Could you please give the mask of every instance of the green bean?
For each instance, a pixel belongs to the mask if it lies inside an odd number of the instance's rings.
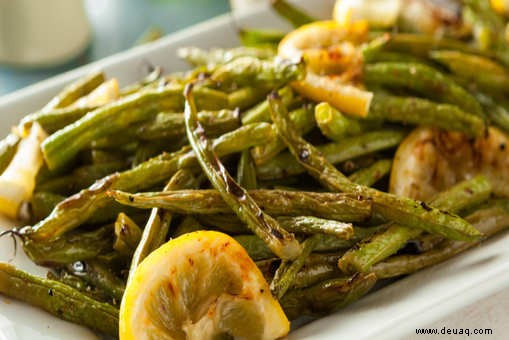
[[[366,168],[360,170],[354,173],[348,177],[349,180],[360,185],[369,187],[376,183],[376,182],[390,173],[392,165],[392,159],[382,159],[377,161],[370,166]]]
[[[55,206],[60,202],[66,198],[60,195],[55,194],[48,192],[35,192],[32,196],[30,202],[29,208],[32,221],[38,221],[44,218],[49,215]]]
[[[258,86],[254,87],[250,86],[247,86],[229,93],[228,98],[228,108],[242,110],[249,108],[258,103],[265,98],[269,90],[264,86]]]
[[[142,124],[138,129],[136,135],[139,138],[145,140],[180,138],[185,137],[185,130],[184,115],[181,113],[159,113],[152,121]],[[199,119],[210,136],[218,136],[238,128],[240,124],[238,111],[230,110],[221,110],[216,112],[212,111],[203,111],[199,113]]]
[[[344,137],[358,135],[379,125],[376,121],[366,121],[350,118],[344,115],[336,109],[326,102],[322,102],[315,107],[314,117],[319,128],[323,135],[332,140],[338,142],[344,139]]]
[[[319,235],[314,235],[307,238],[302,244],[302,251],[299,256],[292,261],[282,261],[273,278],[270,284],[270,288],[273,295],[280,299],[288,290],[293,283],[297,274],[304,265],[305,261],[314,249],[320,240]]]
[[[89,261],[77,261],[66,266],[66,270],[67,270],[74,275],[78,276],[91,285],[99,288],[118,301],[121,301],[125,288],[125,284],[122,279],[121,279],[111,272],[111,269],[96,261],[91,260]]]
[[[315,249],[320,252],[329,251],[335,251],[339,249],[347,249],[353,246],[361,240],[374,234],[381,227],[357,228],[351,228],[351,225],[343,222],[321,219],[310,216],[299,216],[295,217],[281,216],[276,219],[284,229],[290,232],[302,234],[321,234],[320,243]],[[197,217],[204,225],[216,228],[225,232],[235,234],[244,234],[250,231],[235,216],[229,215],[214,214],[216,215],[197,215]]]
[[[187,137],[205,174],[224,200],[238,216],[257,235],[266,242],[270,249],[280,257],[286,259],[292,259],[298,256],[300,252],[300,246],[297,240],[290,234],[280,227],[277,221],[262,211],[256,203],[249,195],[247,191],[238,185],[221,163],[213,150],[212,144],[206,136],[203,128],[199,122],[191,85],[186,88],[185,96],[186,100],[185,116]]]
[[[6,296],[12,298],[25,302],[38,307],[64,320],[83,325],[90,328],[110,335],[114,337],[118,335],[118,309],[108,304],[95,301],[79,291],[57,281],[50,280],[35,276],[20,270],[9,264],[5,263],[0,263],[0,292]]]
[[[368,228],[354,228],[354,236],[347,240],[333,235],[315,234],[318,240],[316,245],[313,251],[320,252],[335,252],[348,249],[364,238],[369,236],[380,230],[380,227],[372,227]],[[274,257],[274,254],[260,238],[254,235],[236,235],[234,237],[247,251],[250,256],[256,261],[263,260]]]
[[[141,164],[158,155],[164,152],[170,141],[164,140],[155,140],[157,141],[152,141],[146,142],[148,141],[141,142],[137,145],[136,150],[131,160],[131,167],[134,168]]]
[[[183,218],[183,219],[178,226],[177,226],[173,235],[173,238],[176,238],[185,234],[190,233],[196,231],[206,229],[192,216],[188,215]]]
[[[336,236],[332,235],[321,235],[321,239],[315,250],[318,252],[328,252],[341,250],[346,249],[353,247],[360,241],[365,238],[370,236],[381,230],[384,227],[377,226],[373,227],[360,227],[354,228],[354,232],[353,236],[348,239],[340,238]]]
[[[313,18],[303,11],[289,3],[285,0],[272,0],[271,3],[272,8],[282,17],[290,23],[296,28],[301,26],[307,24],[317,21],[317,19]]]
[[[143,230],[140,241],[137,246],[131,260],[130,273],[134,272],[134,271],[144,258],[164,243],[168,234],[171,222],[173,217],[170,212],[164,210],[159,208],[153,208],[149,218]],[[199,180],[188,170],[178,170],[164,189],[166,191],[194,188],[199,186]]]
[[[408,89],[421,95],[436,101],[448,104],[456,105],[468,113],[476,115],[482,118],[484,114],[482,108],[475,98],[460,86],[443,74],[429,66],[417,63],[391,62],[385,62],[383,63],[370,64],[365,66],[363,76],[364,81],[375,86],[384,86]]]
[[[353,226],[349,223],[339,222],[340,221],[322,219],[311,216],[286,217],[282,216],[277,218],[278,221],[284,229],[293,232],[313,234],[322,234],[333,235],[339,238],[347,240],[351,238],[354,234]]]
[[[403,97],[375,94],[370,107],[369,118],[386,120],[392,122],[416,125],[436,126],[448,130],[459,131],[471,136],[482,136],[485,130],[485,126],[483,120],[476,116],[463,111],[454,105],[446,104],[439,104],[423,99],[412,97]]]
[[[341,277],[342,275],[341,271],[337,268],[337,260],[334,264],[330,263],[326,263],[306,265],[298,272],[291,287],[292,289],[304,288],[309,287],[323,281]]]
[[[230,214],[211,214],[203,215],[197,214],[193,215],[200,223],[208,228],[221,231],[231,235],[244,234],[250,233],[250,230],[240,221],[236,215]]]
[[[102,83],[105,81],[105,76],[103,72],[98,71],[90,74],[84,77],[77,80],[66,87],[56,96],[47,104],[43,107],[42,111],[48,111],[56,108],[60,108],[68,106],[73,103],[78,99],[90,93]]]
[[[276,216],[312,216],[341,221],[352,222],[367,221],[371,216],[371,202],[357,195],[337,193],[319,193],[299,191],[267,190],[250,190],[249,194],[268,214]],[[108,191],[109,195],[122,204],[144,209],[150,209],[156,207],[165,209],[172,212],[183,214],[223,214],[232,212],[217,190],[180,190],[178,191],[131,194],[123,191]]]
[[[104,106],[91,112],[76,122],[55,133],[44,141],[42,148],[46,163],[51,170],[60,168],[74,158],[77,153],[88,145],[93,140],[122,131],[131,124],[140,121],[147,120],[156,114],[156,111],[173,108],[178,109],[178,104],[174,98],[178,98],[181,88],[171,88],[162,90],[150,91],[134,94],[122,100]]]
[[[391,33],[387,42],[383,47],[383,50],[398,52],[413,55],[422,58],[427,58],[431,50],[453,50],[475,54],[483,55],[487,54],[459,40],[443,37],[438,37],[434,35],[418,34],[408,33]]]
[[[378,51],[369,55],[369,59],[364,59],[366,63],[392,62],[420,63],[426,63],[426,60],[409,54],[394,52],[382,51]]]
[[[267,99],[263,101],[251,109],[245,112],[241,119],[243,124],[248,124],[260,122],[269,122],[271,121],[270,117],[269,106]],[[281,97],[283,102],[288,106],[295,100],[295,96],[293,90],[289,86],[285,86],[278,92]]]
[[[285,142],[293,155],[308,172],[330,190],[350,192],[366,197],[372,200],[375,214],[386,220],[398,222],[412,228],[423,229],[430,232],[439,234],[445,237],[460,240],[475,240],[480,238],[481,234],[468,223],[458,216],[445,213],[437,209],[429,207],[414,200],[382,192],[368,187],[357,185],[349,180],[321,155],[317,149],[299,136],[288,117],[286,109],[275,92],[269,97],[272,119],[277,127],[278,133]]]
[[[323,281],[335,278],[339,278],[343,275],[337,266],[337,262],[342,255],[341,251],[340,253],[311,253],[304,262],[303,266],[297,274],[291,287],[292,289],[309,287]],[[268,282],[271,281],[277,268],[280,264],[281,260],[277,258],[272,258],[264,260],[256,261],[256,264]]]
[[[37,185],[36,190],[43,192],[48,192],[53,194],[66,196],[76,192],[77,186],[75,177],[71,175],[59,176],[61,177],[52,178]]]
[[[237,235],[232,237],[245,249],[248,254],[254,261],[265,260],[271,258],[275,256],[273,252],[268,248],[265,242],[258,237],[254,235]]]
[[[305,315],[315,316],[327,314],[337,309],[348,305],[367,293],[374,285],[377,279],[375,274],[370,273],[368,274],[356,274],[349,278],[339,278],[321,282],[309,288],[290,290],[280,301],[286,315],[292,320]]]
[[[266,144],[255,147],[252,149],[251,153],[256,164],[264,164],[277,155],[287,147],[282,140],[276,135],[273,140]],[[305,134],[309,133],[315,126],[315,121],[313,115],[314,105],[305,105],[304,107],[293,111],[290,114],[290,118],[295,125],[296,128],[300,133]],[[275,130],[274,125],[273,128]]]
[[[56,274],[50,271],[46,274],[47,279],[52,280],[58,281],[79,291],[80,292],[93,299],[100,302],[105,302],[112,303],[111,298],[107,294],[100,290],[95,287],[90,286],[89,284],[82,279],[76,276],[71,274],[65,270],[59,269]]]
[[[87,150],[87,154],[86,152],[87,158],[87,163],[96,164],[110,163],[110,162],[122,160],[124,158],[116,153],[104,150],[96,149],[90,149],[92,150]]]
[[[505,106],[500,105],[488,96],[478,92],[476,96],[479,101],[484,107],[487,114],[487,118],[495,124],[509,134],[509,110],[504,107]]]
[[[239,185],[247,190],[253,190],[257,188],[256,170],[251,154],[249,150],[244,150],[241,154],[238,164],[237,169],[237,181]]]
[[[10,163],[16,152],[19,143],[21,139],[20,137],[13,133],[10,133],[7,137],[0,141],[0,173],[1,175]]]
[[[68,107],[37,112],[33,114],[29,115],[22,119],[20,125],[24,131],[28,131],[28,126],[33,122],[38,122],[47,133],[51,134],[78,120],[93,110],[97,109],[97,106],[88,106],[86,107]]]
[[[370,132],[357,136],[346,138],[342,141],[337,143],[330,143],[316,147],[332,164],[336,164],[351,159],[369,154],[378,151],[395,147],[403,140],[406,132],[395,130],[386,130],[380,131]],[[285,152],[275,157],[270,161],[257,167],[257,174],[259,179],[267,180],[272,179],[279,179],[294,175],[300,174],[306,171],[304,167],[300,164],[290,152]]]
[[[106,192],[111,189],[134,191],[152,187],[168,179],[181,167],[194,167],[198,165],[194,154],[187,146],[171,154],[163,154],[139,165],[132,169],[108,176],[96,182],[95,184],[58,204],[49,216],[32,227],[26,227],[19,231],[31,238],[41,241],[54,239],[66,232],[75,228],[92,217],[100,214],[110,214],[110,199],[106,196]],[[273,132],[270,124],[264,123],[246,125],[214,140],[213,145],[214,149],[218,155],[222,156],[241,151],[257,144],[266,142]]]
[[[356,271],[367,272],[375,264],[395,253],[405,245],[408,241],[417,237],[423,232],[418,229],[409,228],[403,225],[393,224],[386,229],[361,243],[357,248],[347,252],[339,262],[340,269],[347,272]],[[477,176],[470,180],[464,181],[437,195],[429,204],[433,207],[454,213],[458,212],[470,206],[474,206],[482,202],[488,198],[492,190],[491,185],[485,177],[481,176]]]
[[[137,224],[124,213],[119,213],[114,225],[115,233],[115,241],[113,245],[113,249],[122,254],[127,256],[131,256],[134,252],[140,241],[142,235],[142,231]]]
[[[139,92],[112,103],[103,106],[89,113],[74,123],[58,131],[46,139],[42,146],[45,161],[51,170],[60,168],[73,159],[78,152],[86,147],[95,139],[121,131],[133,123],[149,119],[159,112],[166,110],[179,110],[182,106],[181,86],[161,88]],[[202,88],[199,92],[204,104],[208,105],[215,96],[210,90]],[[225,102],[212,102],[212,106],[219,105],[225,107]]]
[[[248,47],[239,47],[227,49],[217,48],[206,50],[196,47],[182,47],[177,50],[177,54],[180,58],[184,59],[195,66],[207,66],[208,69],[213,69],[220,65],[225,64],[237,58],[247,56],[254,57],[260,59],[269,59],[275,56],[275,50],[268,47],[264,48]]]
[[[235,84],[238,86],[263,86],[266,88],[275,88],[284,85],[288,82],[302,78],[305,72],[305,68],[304,64],[300,62],[296,63],[288,60],[282,60],[278,59],[270,60],[262,60],[251,57],[242,57],[233,60],[226,64],[221,66],[212,74],[211,79],[225,86]]]
[[[111,250],[113,242],[113,229],[111,225],[106,225],[94,231],[88,232],[78,232],[70,233],[50,242],[38,242],[23,236],[23,248],[28,257],[37,264],[47,266],[52,266],[61,265],[80,260],[85,260],[94,258],[101,253]]]
[[[509,73],[505,67],[490,59],[485,57],[465,53],[458,51],[434,51],[429,54],[431,58],[445,66],[455,75],[474,83],[478,85],[479,89],[486,91],[489,93],[493,92],[498,93],[503,92],[508,93],[509,81]]]
[[[121,134],[116,134],[108,135],[94,140],[87,146],[92,149],[97,149],[111,151],[115,150],[115,152],[120,153],[127,154],[125,153],[131,154],[135,151],[139,143],[135,138],[136,130],[140,124],[129,125]]]
[[[424,252],[428,251],[432,249],[444,240],[443,238],[437,235],[431,234],[426,234],[418,236],[416,239],[409,240],[408,244],[415,246],[416,250],[421,253]]]
[[[74,193],[93,184],[96,180],[115,172],[126,168],[126,164],[125,161],[114,161],[114,162],[82,166],[73,170],[71,174],[64,176],[51,179],[45,182],[40,183],[37,187],[37,191],[43,191],[59,194],[67,194]]]
[[[421,254],[415,255],[402,255],[391,257],[384,261],[377,264],[372,267],[373,272],[381,278],[386,278],[409,274],[444,261],[452,257],[461,252],[478,245],[481,241],[467,242],[444,240],[434,248]],[[505,209],[499,205],[493,205],[492,207],[488,207],[479,210],[465,218],[488,237],[492,236],[501,231],[509,228],[509,211],[506,205]]]
[[[242,45],[250,47],[261,47],[265,48],[269,47],[276,48],[277,45],[286,34],[285,32],[278,30],[264,29],[266,30],[258,29],[246,29],[244,28],[239,30],[239,37],[241,41]]]

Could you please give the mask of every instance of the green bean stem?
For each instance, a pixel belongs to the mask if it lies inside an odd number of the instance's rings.
[[[357,184],[369,187],[376,183],[376,182],[390,173],[392,165],[392,159],[382,159],[377,161],[368,167],[359,170],[348,177],[349,180]]]

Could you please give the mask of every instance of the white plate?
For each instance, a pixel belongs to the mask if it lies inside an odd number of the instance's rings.
[[[485,298],[509,288],[509,249],[506,236],[502,235],[445,263],[428,269],[401,280],[366,297],[349,307],[325,318],[316,321],[297,330],[290,335],[290,339],[391,339],[405,337],[415,333],[415,329],[425,327]],[[219,17],[167,37],[154,43],[133,49],[37,84],[0,98],[0,135],[4,135],[22,116],[43,106],[58,90],[71,81],[97,68],[105,70],[109,76],[117,77],[123,85],[141,78],[146,63],[163,66],[167,72],[182,70],[187,66],[175,57],[175,49],[180,46],[212,47],[216,46],[231,47],[237,45],[236,23],[244,27],[288,28],[276,15],[265,9],[261,9],[233,20],[229,15]],[[85,329],[57,319],[35,308],[0,297],[0,331],[0,339],[93,339],[96,335]],[[0,241],[0,261],[10,260],[17,265],[34,273],[44,275],[45,269],[31,264],[20,250],[13,259],[12,243],[7,237]],[[318,17],[328,18],[333,1],[299,1],[302,6]],[[503,330],[499,331],[493,338],[501,338]],[[9,222],[0,220],[0,225],[8,226]],[[465,323],[464,328],[471,326]]]

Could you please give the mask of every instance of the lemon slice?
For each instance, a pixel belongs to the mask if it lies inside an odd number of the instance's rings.
[[[275,339],[283,337],[289,332],[289,322],[277,300],[272,296],[267,283],[262,274],[242,246],[228,235],[212,231],[197,231],[177,238],[170,241],[149,255],[136,270],[127,286],[120,310],[120,339],[216,339],[236,337],[246,339]]]

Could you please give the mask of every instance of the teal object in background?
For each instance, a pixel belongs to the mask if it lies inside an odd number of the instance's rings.
[[[91,44],[82,55],[63,65],[44,69],[22,69],[10,66],[0,65],[0,96],[77,67],[125,50],[133,46],[146,30],[152,27],[162,30],[165,35],[229,11],[229,0],[85,0],[86,7],[93,33]]]

